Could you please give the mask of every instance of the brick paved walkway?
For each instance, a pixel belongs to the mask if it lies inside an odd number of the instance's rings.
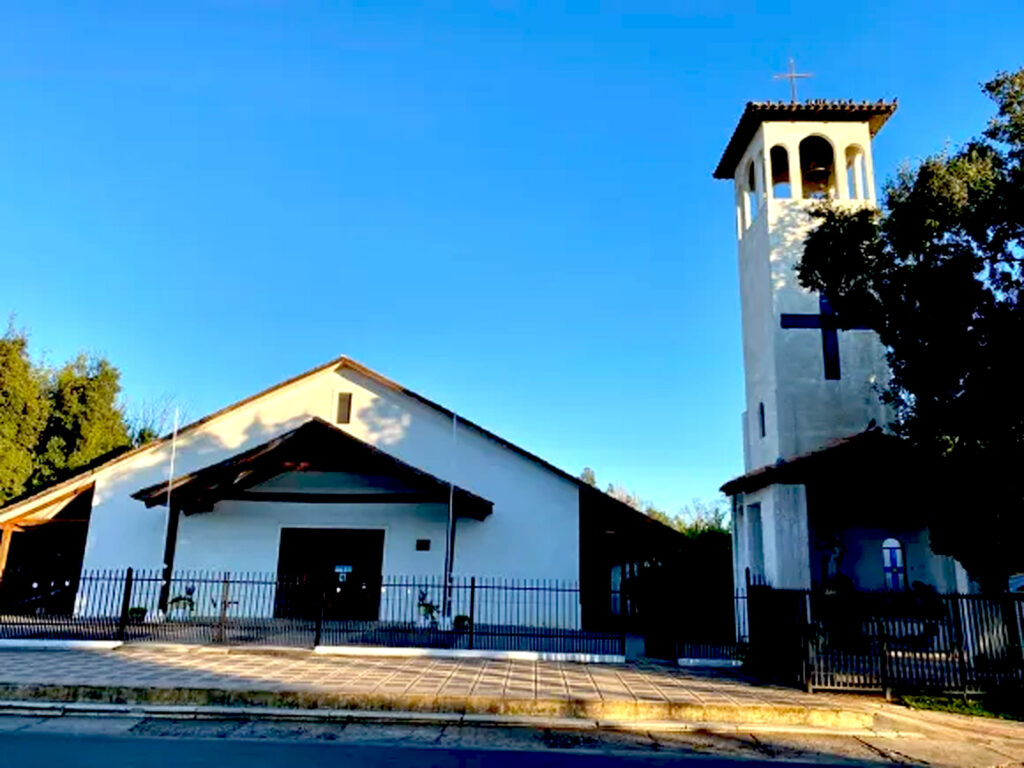
[[[322,656],[301,653],[275,654],[257,651],[216,649],[200,647],[163,647],[138,645],[111,651],[0,651],[0,683],[11,685],[117,686],[131,688],[252,690],[269,692],[296,691],[372,695],[380,694],[438,698],[495,697],[510,700],[558,700],[638,702],[709,705],[825,705],[830,698],[789,689],[754,685],[732,677],[704,675],[672,667],[645,665],[604,665],[538,661]]]

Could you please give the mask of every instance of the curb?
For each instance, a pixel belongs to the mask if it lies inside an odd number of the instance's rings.
[[[98,707],[107,712],[136,708],[156,712],[173,712],[182,717],[201,709],[240,717],[269,711],[299,713],[304,717],[322,717],[324,712],[360,712],[362,717],[402,714],[423,718],[453,718],[480,717],[547,719],[628,724],[634,726],[663,722],[689,727],[696,723],[756,724],[778,726],[805,726],[819,728],[864,729],[873,727],[876,715],[871,711],[796,705],[707,705],[661,702],[612,701],[573,699],[514,699],[480,696],[452,697],[376,694],[351,694],[315,691],[268,691],[186,688],[151,688],[112,686],[16,684],[0,684],[0,710],[13,707]]]
[[[677,666],[687,668],[729,669],[738,669],[742,667],[743,662],[738,660],[716,659],[686,658],[680,658],[676,660]]]
[[[547,661],[581,663],[599,663],[620,664],[625,663],[625,656],[612,654],[569,653],[534,651],[514,651],[396,647],[346,645],[336,646],[318,645],[313,648],[313,653],[320,655],[411,658],[474,659],[528,661]]]
[[[6,650],[114,650],[125,644],[121,641],[91,640],[58,640],[36,639],[29,640],[13,639],[0,639],[0,651]]]
[[[74,717],[142,718],[180,720],[257,720],[289,722],[388,724],[459,727],[493,727],[587,731],[678,733],[696,732],[729,734],[744,733],[791,734],[886,738],[923,738],[923,734],[914,731],[880,730],[866,727],[836,728],[802,725],[783,725],[760,723],[594,720],[570,718],[481,715],[453,713],[379,712],[356,710],[311,710],[239,707],[144,706],[23,701],[0,702],[0,716],[41,717],[51,718]]]

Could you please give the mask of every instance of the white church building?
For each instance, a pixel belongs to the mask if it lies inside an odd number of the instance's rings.
[[[137,448],[0,510],[9,567],[35,572],[52,581],[57,570],[73,584],[82,570],[137,569],[271,574],[281,577],[372,582],[394,576],[443,575],[557,580],[579,583],[584,622],[609,614],[620,603],[610,595],[636,564],[666,557],[681,535],[478,425],[344,356],[181,428],[178,433]]]
[[[905,445],[880,429],[890,421],[880,396],[889,376],[884,348],[875,332],[842,325],[825,297],[801,288],[795,271],[812,221],[807,209],[825,198],[848,207],[877,206],[871,141],[896,109],[895,102],[748,102],[713,176],[733,182],[739,259],[746,408],[742,418],[745,473],[721,488],[733,501],[734,581],[739,588],[750,580],[778,588],[903,589],[924,586],[943,592],[968,591],[968,576],[957,561],[932,552],[923,506],[912,479],[899,474],[905,467]]]

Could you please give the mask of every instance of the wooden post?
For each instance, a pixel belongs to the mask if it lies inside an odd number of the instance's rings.
[[[11,541],[14,530],[14,525],[5,525],[2,529],[2,534],[0,534],[0,581],[2,581],[8,557]]]
[[[475,576],[471,576],[470,585],[469,622],[469,636],[468,645],[469,649],[474,649],[475,617]]]
[[[164,552],[162,580],[158,601],[158,608],[166,614],[168,610],[176,547],[176,543],[181,509],[173,504],[169,509]]]
[[[121,610],[118,628],[118,635],[117,639],[122,642],[126,640],[129,618],[133,585],[133,568],[129,567],[126,571],[123,589]]]
[[[226,634],[227,614],[230,595],[230,573],[225,571],[223,576],[218,624],[218,630],[215,637],[215,642],[226,642]]]

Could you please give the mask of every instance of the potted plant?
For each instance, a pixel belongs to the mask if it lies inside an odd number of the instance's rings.
[[[437,605],[428,599],[428,592],[425,588],[419,591],[418,604],[418,608],[421,619],[421,621],[431,628],[435,628],[438,626],[437,611]]]
[[[178,614],[180,616],[184,614],[192,614],[195,609],[195,599],[194,601],[195,586],[191,585],[185,588],[185,593],[177,595],[172,598],[168,601],[168,615]]]
[[[131,607],[128,611],[128,622],[131,624],[140,624],[144,621],[148,611],[147,607],[139,606]]]

